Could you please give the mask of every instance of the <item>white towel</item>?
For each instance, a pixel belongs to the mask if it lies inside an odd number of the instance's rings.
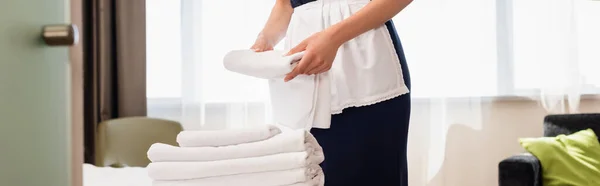
[[[98,167],[94,165],[85,163],[84,162],[82,170],[83,184],[85,186],[147,186],[151,185],[153,181],[148,177],[146,169],[141,167],[124,167],[120,168],[106,167]]]
[[[156,162],[150,163],[147,167],[149,176],[154,180],[175,180],[196,179],[210,177],[231,175],[251,173],[286,170],[298,168],[319,164],[323,161],[322,157],[312,157],[308,156],[307,152],[295,152],[293,153],[286,153],[259,157],[225,160],[202,162]]]
[[[234,50],[225,55],[223,62],[226,69],[235,72],[246,75],[264,79],[280,78],[284,78],[287,73],[291,72],[297,63],[302,57],[304,53],[302,52],[289,56],[285,56],[286,53],[282,51],[274,51],[276,50],[261,52],[255,52],[251,50]]]
[[[329,128],[331,117],[331,93],[330,78],[327,72],[316,75],[300,75],[288,82],[284,82],[284,76],[291,71],[304,54],[303,51],[290,56],[284,56],[286,52],[280,51],[255,52],[250,50],[235,50],[228,53],[224,58],[224,65],[226,69],[234,72],[260,78],[268,79],[274,120],[278,124],[294,129],[304,129],[308,130],[313,127],[320,128]]]
[[[265,172],[243,174],[227,176],[211,177],[199,179],[168,181],[154,181],[152,186],[292,186],[324,186],[324,174],[319,166],[314,165],[314,166],[298,168],[289,170]]]
[[[300,129],[296,130],[285,131],[271,138],[262,141],[217,147],[178,147],[166,144],[158,143],[152,145],[148,151],[148,158],[153,162],[204,161],[211,161],[233,159],[255,157],[293,152],[301,152],[306,151],[309,156],[314,157],[324,157],[322,148],[311,134],[304,130]]]
[[[218,130],[204,131],[199,130],[197,131],[183,131],[179,133],[177,137],[177,141],[181,147],[211,147],[220,146],[233,145],[252,142],[262,141],[270,138],[276,135],[282,133],[280,129],[274,126],[268,125],[270,126],[264,126],[251,128],[239,129]]]

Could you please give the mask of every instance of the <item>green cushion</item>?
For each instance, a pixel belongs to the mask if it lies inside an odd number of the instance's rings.
[[[568,135],[559,135],[555,137],[529,138],[520,139],[520,144],[528,151],[539,159],[542,165],[543,186],[600,186],[600,144],[596,135],[593,130],[587,129]]]

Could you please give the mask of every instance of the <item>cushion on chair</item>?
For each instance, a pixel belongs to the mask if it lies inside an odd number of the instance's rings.
[[[542,165],[542,174],[544,186],[583,185],[600,185],[600,144],[596,135],[592,129],[587,129],[568,135],[562,134],[555,137],[529,138],[520,139],[520,142],[523,147],[539,159]]]

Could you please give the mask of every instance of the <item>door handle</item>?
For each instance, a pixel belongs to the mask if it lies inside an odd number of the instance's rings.
[[[43,27],[42,32],[42,37],[45,43],[50,46],[72,46],[77,44],[79,39],[79,31],[77,26],[73,24],[65,24],[63,25],[47,25]]]

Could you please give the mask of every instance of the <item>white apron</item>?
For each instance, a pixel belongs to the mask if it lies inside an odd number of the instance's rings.
[[[271,94],[288,95],[286,96],[272,97],[273,111],[275,122],[294,128],[329,128],[331,115],[342,113],[343,109],[350,107],[356,107],[370,105],[396,97],[410,92],[404,83],[399,60],[389,33],[385,24],[377,28],[369,31],[343,44],[338,51],[332,67],[328,72],[311,76],[301,75],[287,83],[280,80],[269,80]],[[318,0],[295,8],[289,26],[285,41],[285,49],[289,50],[311,35],[321,31],[347,18],[358,11],[370,2],[369,0]],[[293,105],[294,109],[284,109]]]

